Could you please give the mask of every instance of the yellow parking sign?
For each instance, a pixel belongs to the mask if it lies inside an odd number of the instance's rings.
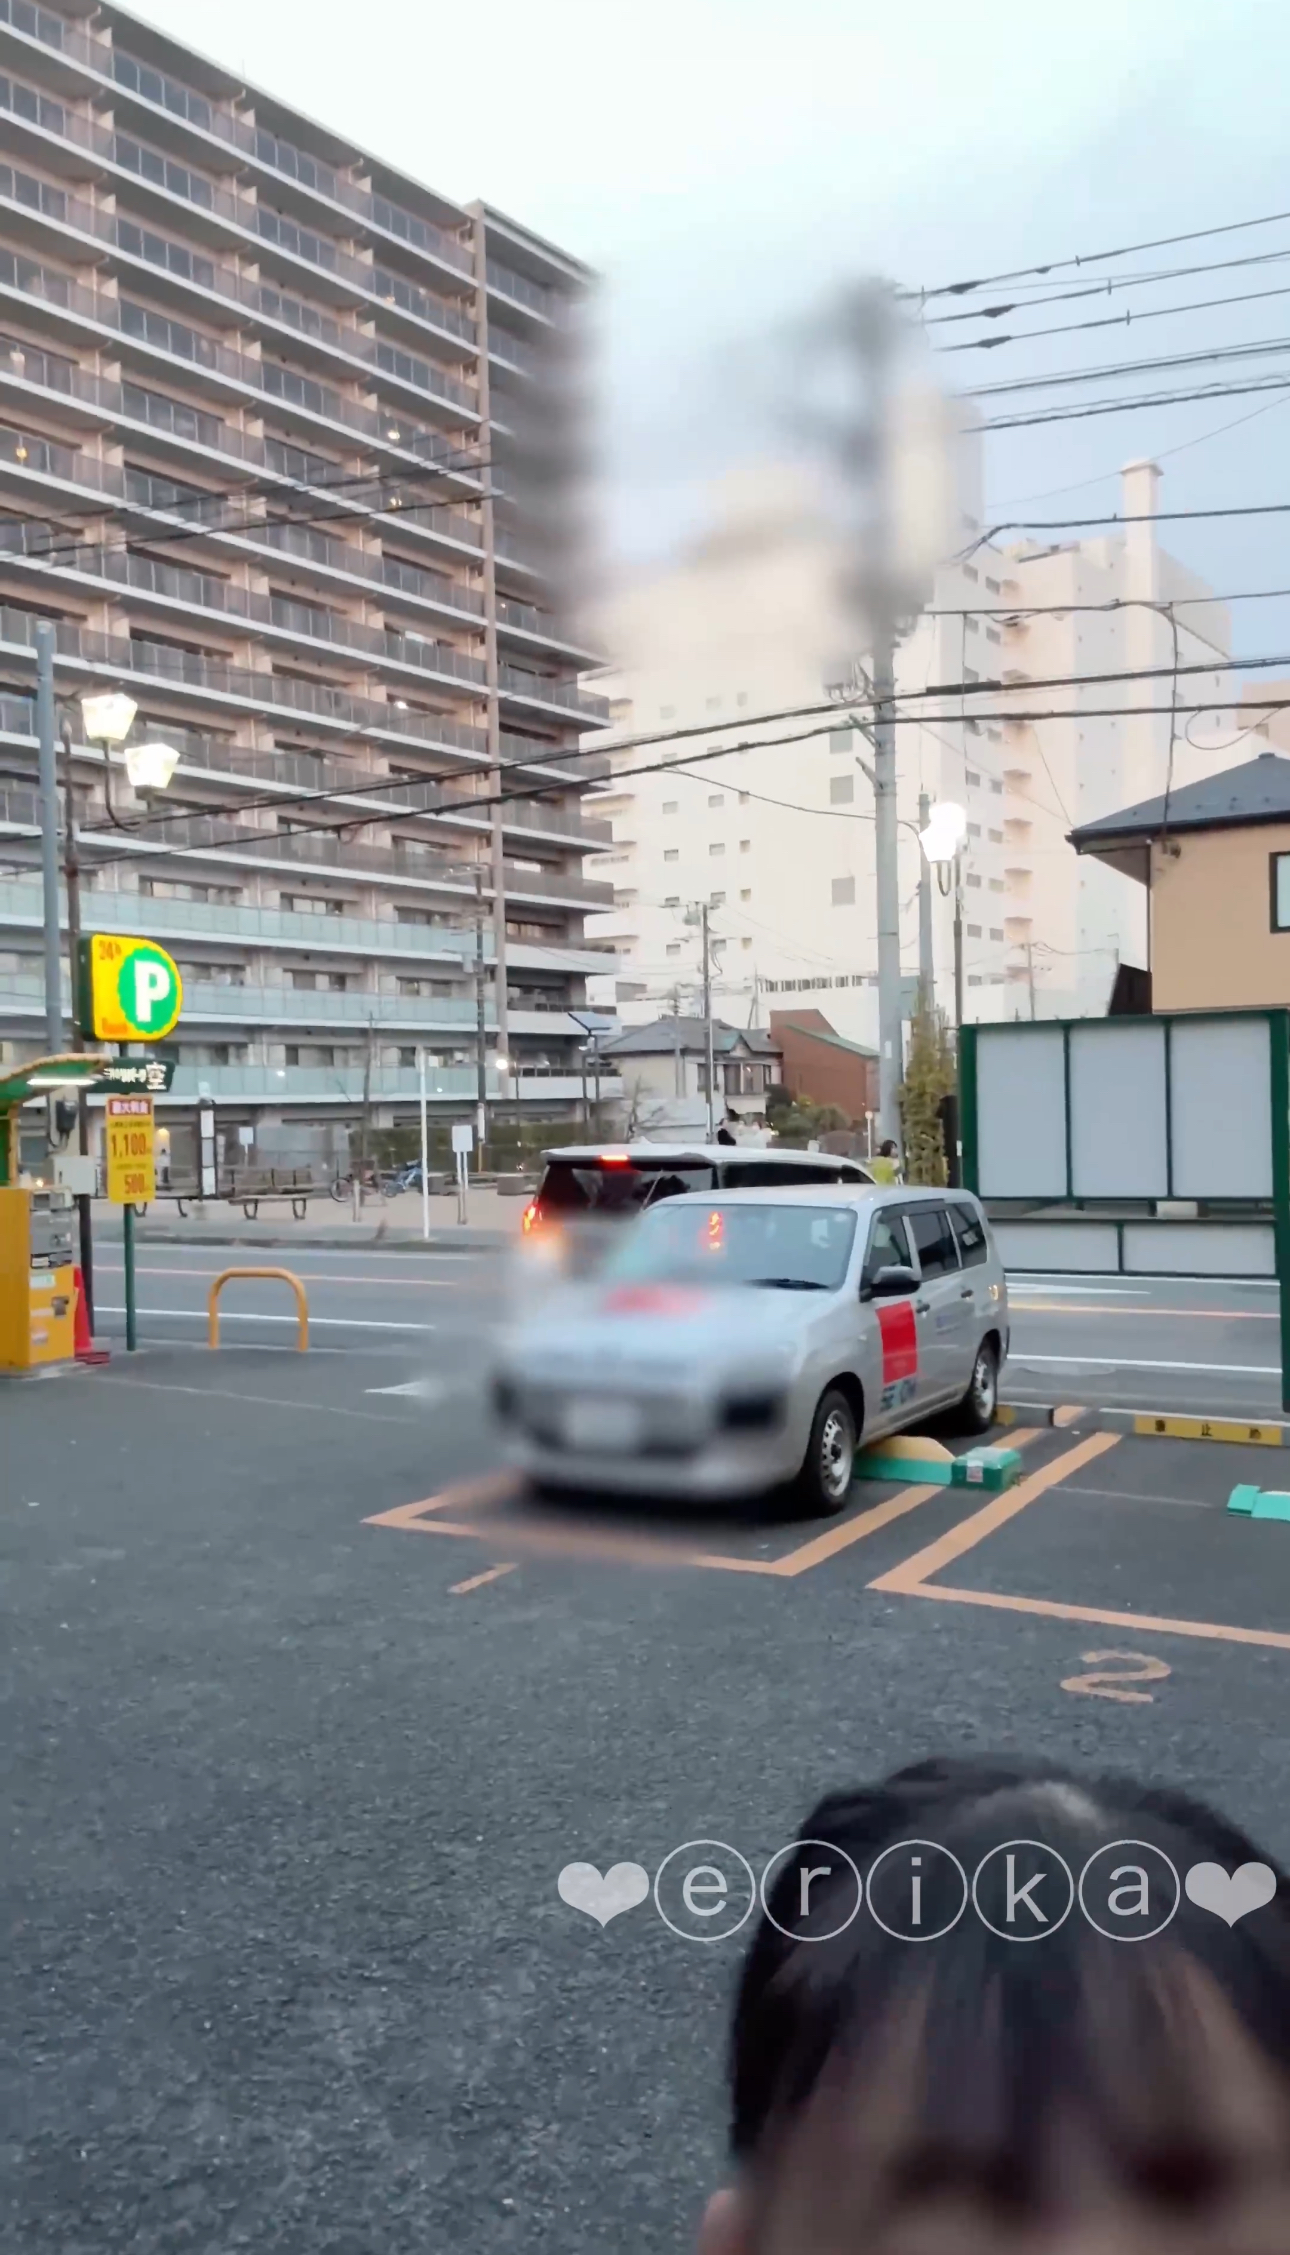
[[[126,935],[97,933],[82,938],[80,965],[80,1013],[82,1028],[96,1039],[128,1042],[160,1040],[172,1031],[182,1008],[182,981],[174,959],[151,939]]]
[[[107,1196],[109,1201],[126,1205],[144,1204],[155,1199],[155,1126],[152,1100],[145,1096],[107,1096],[105,1132],[107,1167]]]

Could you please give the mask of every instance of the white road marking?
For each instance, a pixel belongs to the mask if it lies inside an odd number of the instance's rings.
[[[447,1381],[432,1377],[421,1377],[397,1384],[365,1389],[366,1394],[410,1398],[426,1402],[440,1402],[450,1390]]]
[[[360,1409],[334,1404],[260,1396],[217,1387],[195,1387],[173,1382],[151,1381],[132,1377],[109,1380],[96,1376],[96,1382],[181,1394],[200,1398],[211,1397],[252,1403],[263,1406],[275,1406],[297,1414],[318,1412],[385,1424],[389,1420],[380,1413],[365,1412]]]
[[[1018,1353],[1014,1350],[1008,1356],[1009,1365],[1017,1364],[1023,1367],[1049,1365],[1061,1368],[1100,1370],[1135,1369],[1214,1374],[1257,1375],[1278,1379],[1281,1374],[1280,1365],[1247,1366],[1213,1363],[1136,1359],[1117,1357],[1085,1357]]]
[[[325,1326],[335,1328],[403,1332],[435,1332],[441,1327],[436,1324],[386,1321],[369,1319],[320,1317],[310,1314],[310,1328]],[[297,1325],[296,1314],[256,1313],[220,1309],[220,1322],[240,1321]],[[207,1312],[202,1310],[138,1306],[135,1313],[140,1316],[208,1322]],[[96,1303],[96,1314],[125,1315],[124,1307]],[[459,1333],[467,1327],[455,1323],[452,1328]]]

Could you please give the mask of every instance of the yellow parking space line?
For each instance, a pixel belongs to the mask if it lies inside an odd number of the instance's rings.
[[[422,1525],[426,1513],[443,1511],[455,1507],[480,1509],[501,1502],[519,1493],[521,1485],[518,1475],[510,1469],[502,1469],[454,1484],[427,1498],[418,1500],[366,1518],[363,1525],[415,1528]]]
[[[975,1513],[869,1585],[876,1589],[903,1594],[915,1594],[930,1578],[976,1546],[1026,1508],[1037,1497],[1068,1478],[1074,1472],[1118,1444],[1120,1434],[1099,1432],[1090,1436],[1021,1481],[1015,1488],[999,1493]]]
[[[927,1584],[901,1586],[900,1594],[1074,1622],[1283,1650],[1290,1650],[1290,1633],[1249,1629],[1228,1625],[1183,1620],[1149,1614],[1106,1610],[1051,1601]],[[898,1587],[892,1576],[868,1585],[879,1590]]]
[[[458,1595],[468,1594],[515,1571],[517,1562],[507,1562],[497,1564],[478,1574],[451,1586],[449,1594]]]
[[[868,1537],[933,1497],[952,1492],[939,1483],[907,1488],[873,1508],[827,1530],[779,1560],[768,1570],[783,1578],[794,1578]]]

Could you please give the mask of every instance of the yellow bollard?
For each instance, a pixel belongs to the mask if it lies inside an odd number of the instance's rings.
[[[292,1272],[279,1267],[233,1267],[220,1272],[213,1281],[208,1299],[209,1345],[214,1350],[219,1344],[218,1299],[223,1286],[232,1279],[259,1278],[285,1281],[290,1285],[295,1296],[298,1322],[298,1349],[304,1352],[308,1347],[308,1302],[303,1282]]]

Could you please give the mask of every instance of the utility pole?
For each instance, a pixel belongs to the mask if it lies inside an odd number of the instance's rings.
[[[375,1044],[375,1019],[369,1018],[365,1054],[361,1114],[359,1128],[359,1148],[358,1163],[352,1174],[352,1211],[355,1221],[360,1218],[362,1200],[365,1188],[368,1163],[372,1076]]]
[[[715,1137],[715,1060],[712,1012],[710,930],[710,911],[708,903],[704,902],[700,910],[702,947],[703,1012],[705,1031],[708,1141],[711,1145]]]
[[[964,1022],[964,974],[962,859],[961,853],[954,858],[954,920],[955,1018],[956,1028],[961,1028]]]
[[[1030,1018],[1033,1023],[1036,1017],[1036,993],[1033,942],[1028,939],[1025,944],[1030,1010]]]
[[[930,1017],[935,1001],[933,922],[932,865],[920,848],[920,872],[918,901],[919,931],[919,980],[920,1002],[923,1014]],[[930,797],[922,790],[918,803],[918,826],[920,834],[928,828],[930,816]]]
[[[56,630],[53,621],[42,619],[36,622],[37,697],[36,702],[41,820],[46,1041],[47,1053],[55,1055],[62,1051],[61,936],[59,878],[59,820],[54,677]]]
[[[477,864],[474,871],[475,897],[475,961],[477,1114],[476,1121],[477,1173],[483,1169],[487,1121],[486,973],[484,947],[483,868]]]
[[[61,738],[64,756],[64,866],[66,890],[72,1038],[72,1049],[80,1052],[85,1046],[85,1030],[81,1024],[78,979],[79,942],[81,929],[79,892],[80,876],[76,823],[72,729],[66,714],[61,721]],[[85,1192],[77,1193],[80,1259],[86,1312],[91,1336],[94,1330],[92,1219],[91,1197]],[[88,1156],[90,1142],[87,1098],[83,1089],[77,1091],[78,1149],[82,1157]]]

